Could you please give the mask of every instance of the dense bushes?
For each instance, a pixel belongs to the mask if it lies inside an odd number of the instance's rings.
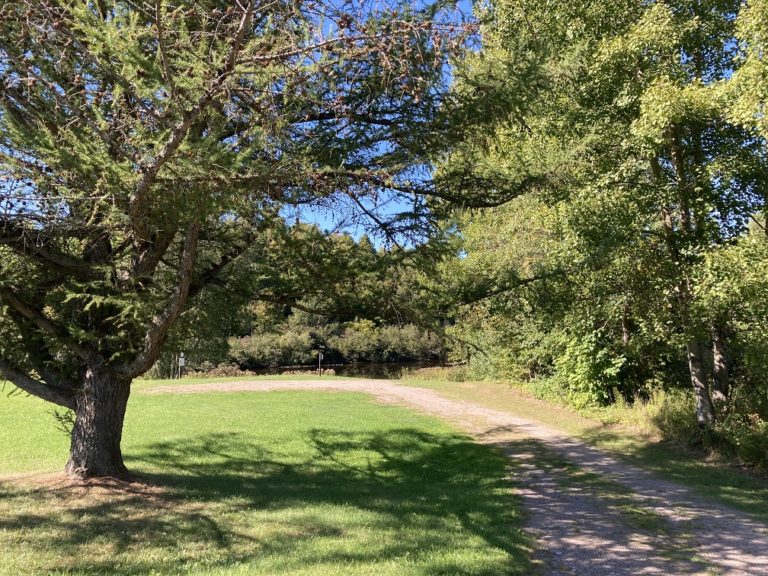
[[[348,324],[339,335],[333,336],[328,342],[330,349],[336,351],[344,361],[381,362],[401,361],[438,360],[441,354],[441,342],[429,332],[421,329],[414,325],[396,326],[387,325],[379,327],[369,320],[360,320]]]
[[[322,350],[325,363],[417,361],[434,361],[441,357],[442,342],[432,334],[413,325],[397,326],[386,325],[380,326],[369,320],[360,320],[344,324],[310,327],[285,324],[283,332],[265,332],[239,338],[229,338],[229,361],[243,369],[247,369],[310,364],[317,361],[317,353]]]
[[[280,334],[271,333],[257,334],[240,338],[230,338],[228,342],[230,347],[229,360],[243,369],[309,364],[316,358],[313,338],[309,331],[290,331]]]

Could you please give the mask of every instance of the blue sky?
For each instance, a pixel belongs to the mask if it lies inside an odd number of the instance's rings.
[[[282,214],[288,222],[298,221],[306,223],[316,224],[320,229],[332,232],[347,232],[357,240],[365,233],[370,233],[370,226],[373,222],[368,221],[369,227],[359,221],[366,218],[349,218],[348,212],[353,210],[344,210],[344,206],[340,206],[337,198],[336,201],[330,201],[325,205],[306,205],[298,207],[290,207],[283,210]],[[390,198],[377,206],[377,212],[385,217],[408,211],[411,207],[404,199]],[[452,5],[465,18],[471,16],[473,3],[471,0],[459,0]],[[443,73],[446,81],[450,81],[451,71],[449,67],[445,67]],[[428,3],[418,2],[415,7],[423,7]],[[382,240],[373,233],[372,241]]]

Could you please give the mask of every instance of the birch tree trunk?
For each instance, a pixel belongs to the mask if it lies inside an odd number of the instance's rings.
[[[707,383],[706,372],[704,368],[704,346],[699,342],[691,341],[686,344],[691,383],[694,391],[696,406],[696,417],[698,425],[702,428],[710,428],[714,422],[714,412]]]
[[[713,382],[712,399],[716,404],[727,401],[729,393],[729,372],[730,368],[727,347],[725,339],[724,330],[718,326],[713,331]]]

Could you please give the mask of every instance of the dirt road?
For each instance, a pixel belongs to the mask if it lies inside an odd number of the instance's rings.
[[[149,393],[176,393],[293,390],[312,390],[361,392],[373,395],[378,401],[403,405],[448,421],[474,436],[480,442],[497,446],[513,461],[512,472],[528,514],[528,529],[538,543],[537,558],[545,576],[574,575],[681,575],[768,576],[768,530],[765,525],[743,514],[703,499],[685,487],[656,477],[645,471],[616,460],[576,439],[536,422],[464,401],[449,399],[430,389],[403,386],[387,380],[339,380],[261,381],[179,385],[153,388]]]

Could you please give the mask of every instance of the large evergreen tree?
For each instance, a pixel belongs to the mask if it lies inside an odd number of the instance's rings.
[[[11,0],[0,6],[0,373],[24,391],[75,411],[68,474],[80,476],[125,474],[119,443],[132,380],[153,366],[170,330],[190,300],[249,249],[270,250],[268,230],[286,207],[341,196],[394,235],[419,216],[424,207],[413,181],[423,183],[424,142],[440,102],[443,54],[457,44],[457,29],[435,8],[414,9],[409,3],[294,1],[243,1]],[[394,194],[411,205],[408,216],[385,221],[374,212],[377,202]]]

